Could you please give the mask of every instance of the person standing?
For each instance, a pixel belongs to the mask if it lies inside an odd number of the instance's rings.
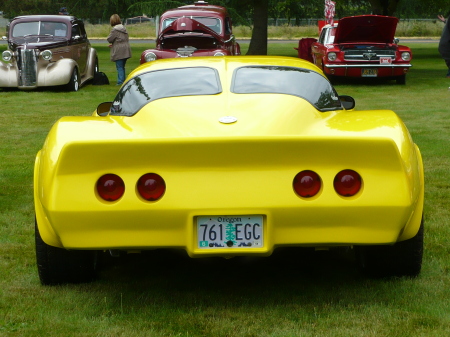
[[[445,20],[441,15],[441,17],[437,16],[441,21],[445,23],[445,25],[440,40],[438,49],[447,66],[448,70],[446,77],[450,79],[450,28],[449,21],[450,18]]]
[[[110,23],[113,28],[106,40],[111,44],[110,48],[111,61],[115,62],[118,75],[117,80],[117,85],[121,85],[125,80],[125,66],[127,59],[131,58],[131,50],[129,42],[129,37],[126,28],[122,24],[121,20],[118,14],[113,14],[110,18]]]

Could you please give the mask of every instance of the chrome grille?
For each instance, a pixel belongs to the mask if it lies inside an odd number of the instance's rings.
[[[344,55],[344,59],[350,61],[379,61],[381,57],[390,57],[391,59],[395,59],[395,54],[396,54],[395,50],[377,49],[367,49],[357,50],[352,49],[348,50],[345,50]]]
[[[36,86],[37,80],[37,58],[34,49],[20,49],[20,63],[21,67],[20,72],[19,86],[29,86],[31,87]]]

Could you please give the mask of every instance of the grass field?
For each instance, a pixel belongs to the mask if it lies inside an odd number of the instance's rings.
[[[450,336],[450,141],[449,133],[450,79],[445,78],[446,68],[436,49],[437,43],[410,44],[414,54],[413,67],[404,86],[389,82],[341,82],[335,85],[339,94],[353,95],[357,102],[357,109],[391,109],[397,112],[407,125],[424,158],[426,183],[425,204],[425,247],[422,273],[417,279],[367,279],[357,273],[351,253],[338,251],[318,252],[314,254],[287,251],[262,259],[209,259],[189,260],[183,255],[155,251],[146,254],[126,256],[106,263],[96,282],[88,284],[44,287],[39,284],[34,252],[34,216],[32,192],[33,161],[52,124],[64,115],[90,115],[100,102],[111,101],[117,91],[115,66],[109,59],[107,43],[95,45],[99,53],[101,70],[108,74],[112,86],[85,86],[77,93],[43,90],[29,92],[0,90],[0,336],[121,336],[259,336],[358,336],[365,337]],[[295,56],[296,41],[284,44],[269,44],[269,54]],[[127,71],[137,66],[140,52],[151,45],[133,44],[133,58],[128,62]],[[249,45],[242,45],[244,53]]]

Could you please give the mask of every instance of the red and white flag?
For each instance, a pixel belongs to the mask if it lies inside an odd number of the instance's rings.
[[[324,12],[326,20],[328,24],[332,25],[334,21],[335,11],[335,2],[330,0],[325,0],[325,10]]]

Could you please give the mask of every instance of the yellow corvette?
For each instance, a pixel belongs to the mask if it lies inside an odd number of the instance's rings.
[[[133,71],[119,91],[113,102],[100,104],[92,116],[84,117],[63,117],[53,126],[35,161],[34,190],[36,218],[36,250],[39,275],[42,284],[90,281],[95,277],[97,252],[139,251],[160,248],[184,249],[191,257],[269,256],[277,247],[290,246],[325,248],[348,246],[354,249],[360,268],[370,276],[417,276],[422,264],[424,181],[421,155],[404,124],[393,111],[383,110],[356,111],[355,102],[350,96],[339,96],[321,71],[311,63],[296,58],[261,56],[231,56],[169,59],[144,64]]]

